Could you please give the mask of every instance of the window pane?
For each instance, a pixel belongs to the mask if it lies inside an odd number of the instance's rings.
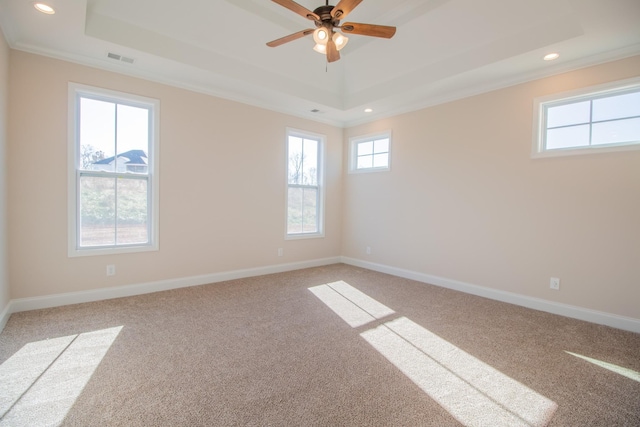
[[[632,119],[618,120],[593,124],[592,135],[592,144],[596,145],[640,141],[640,118]]]
[[[115,178],[90,177],[80,176],[80,234],[79,242],[80,246],[90,246],[115,245],[115,211],[116,207],[115,198]]]
[[[302,231],[305,233],[314,233],[318,231],[317,212],[318,190],[313,188],[303,188],[302,225]]]
[[[148,161],[147,157],[149,141],[149,109],[119,104],[117,107],[117,145],[118,157],[116,170],[119,172],[147,173],[147,169]]]
[[[115,104],[110,102],[100,101],[87,98],[80,98],[80,119],[79,134],[80,156],[80,168],[87,170],[103,170],[114,171],[113,159],[115,154]]]
[[[377,154],[373,156],[373,167],[388,167],[388,160],[389,156],[388,153],[384,153],[380,154]]]
[[[378,140],[374,141],[374,153],[388,153],[389,149],[389,139],[381,139],[383,140]]]
[[[148,228],[148,200],[147,185],[148,183],[146,179],[133,179],[119,178],[117,182],[117,193],[118,197],[117,210],[117,244],[149,243]]]
[[[302,188],[289,188],[288,193],[287,232],[292,234],[302,233],[303,227],[302,229],[303,199],[303,192]]]
[[[369,155],[367,156],[358,157],[357,162],[357,169],[369,168],[373,167],[373,155]]]
[[[593,101],[593,120],[596,121],[606,120],[636,116],[640,116],[640,92],[621,95],[598,99]]]
[[[576,147],[587,146],[589,145],[589,125],[583,125],[579,126],[575,126],[548,130],[546,140],[546,149],[556,149]]]
[[[302,138],[294,137],[289,137],[288,144],[288,184],[302,184],[303,170],[302,171],[303,161]]]
[[[291,234],[310,233],[318,232],[318,217],[317,213],[318,199],[318,190],[314,188],[288,188],[288,222],[287,232]]]
[[[373,153],[373,141],[366,141],[368,142],[364,142],[357,144],[357,154],[358,156],[369,155]]]
[[[303,169],[302,184],[307,185],[317,185],[318,179],[318,172],[317,168],[318,162],[318,143],[316,140],[304,139],[303,146]]]
[[[590,100],[576,103],[547,108],[547,128],[577,124],[588,123],[590,120]]]

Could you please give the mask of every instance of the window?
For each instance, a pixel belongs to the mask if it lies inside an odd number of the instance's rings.
[[[634,79],[585,89],[579,91],[536,100],[534,107],[536,128],[533,151],[533,157],[607,151],[636,149],[640,149],[640,79]]]
[[[350,139],[349,168],[350,173],[382,171],[386,171],[390,170],[390,144],[391,136],[389,131],[385,133],[354,138]]]
[[[322,185],[323,173],[323,155],[324,137],[294,130],[287,129],[287,203],[286,238],[323,237],[323,202],[324,198]]]
[[[75,84],[69,84],[69,256],[158,250],[158,131],[159,101]]]

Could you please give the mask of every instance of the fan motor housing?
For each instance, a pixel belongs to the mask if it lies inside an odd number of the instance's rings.
[[[326,5],[324,6],[320,6],[314,10],[314,13],[319,16],[321,21],[324,22],[331,22],[333,19],[332,15],[331,17],[331,12],[334,8],[335,7],[330,5]]]

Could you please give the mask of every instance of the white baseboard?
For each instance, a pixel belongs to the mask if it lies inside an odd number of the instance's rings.
[[[338,263],[343,263],[421,282],[538,310],[625,330],[640,333],[640,319],[631,318],[517,294],[408,270],[346,257],[333,257],[301,262],[269,266],[152,282],[117,287],[50,295],[46,296],[11,300],[0,314],[0,332],[3,330],[11,314],[19,312],[137,295],[186,287],[283,272]]]
[[[9,301],[9,302],[4,308],[0,314],[0,333],[1,333],[5,326],[12,312],[11,311],[11,301]]]
[[[339,263],[340,257],[327,258],[293,263],[283,264],[195,276],[115,287],[50,295],[40,297],[22,298],[10,300],[0,316],[0,332],[2,331],[12,313],[96,301],[144,294],[180,288],[214,283],[231,280],[290,271]]]
[[[550,301],[542,299],[480,286],[450,279],[398,268],[342,256],[341,262],[351,265],[438,286],[529,308],[612,327],[633,332],[640,333],[640,319],[631,318],[570,305]]]

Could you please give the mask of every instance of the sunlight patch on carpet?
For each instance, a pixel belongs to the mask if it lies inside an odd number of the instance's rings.
[[[425,392],[465,426],[546,426],[557,408],[555,403],[472,356],[405,317],[402,317],[360,334],[360,335]]]
[[[26,345],[0,366],[0,426],[60,425],[75,402],[121,330],[122,326],[30,343]]]
[[[465,426],[517,426],[534,427],[547,425],[557,409],[557,404],[467,353],[405,317],[398,317],[360,334],[365,340],[455,418]],[[308,289],[352,327],[361,326],[394,313],[394,311],[344,282],[313,287]]]
[[[576,357],[584,360],[598,366],[626,377],[635,381],[640,382],[640,372],[635,371],[631,369],[622,367],[617,365],[592,358],[578,354],[567,351],[564,352]]]
[[[343,281],[340,281],[313,287],[308,289],[352,327],[356,328],[395,313],[393,310],[365,294]]]

